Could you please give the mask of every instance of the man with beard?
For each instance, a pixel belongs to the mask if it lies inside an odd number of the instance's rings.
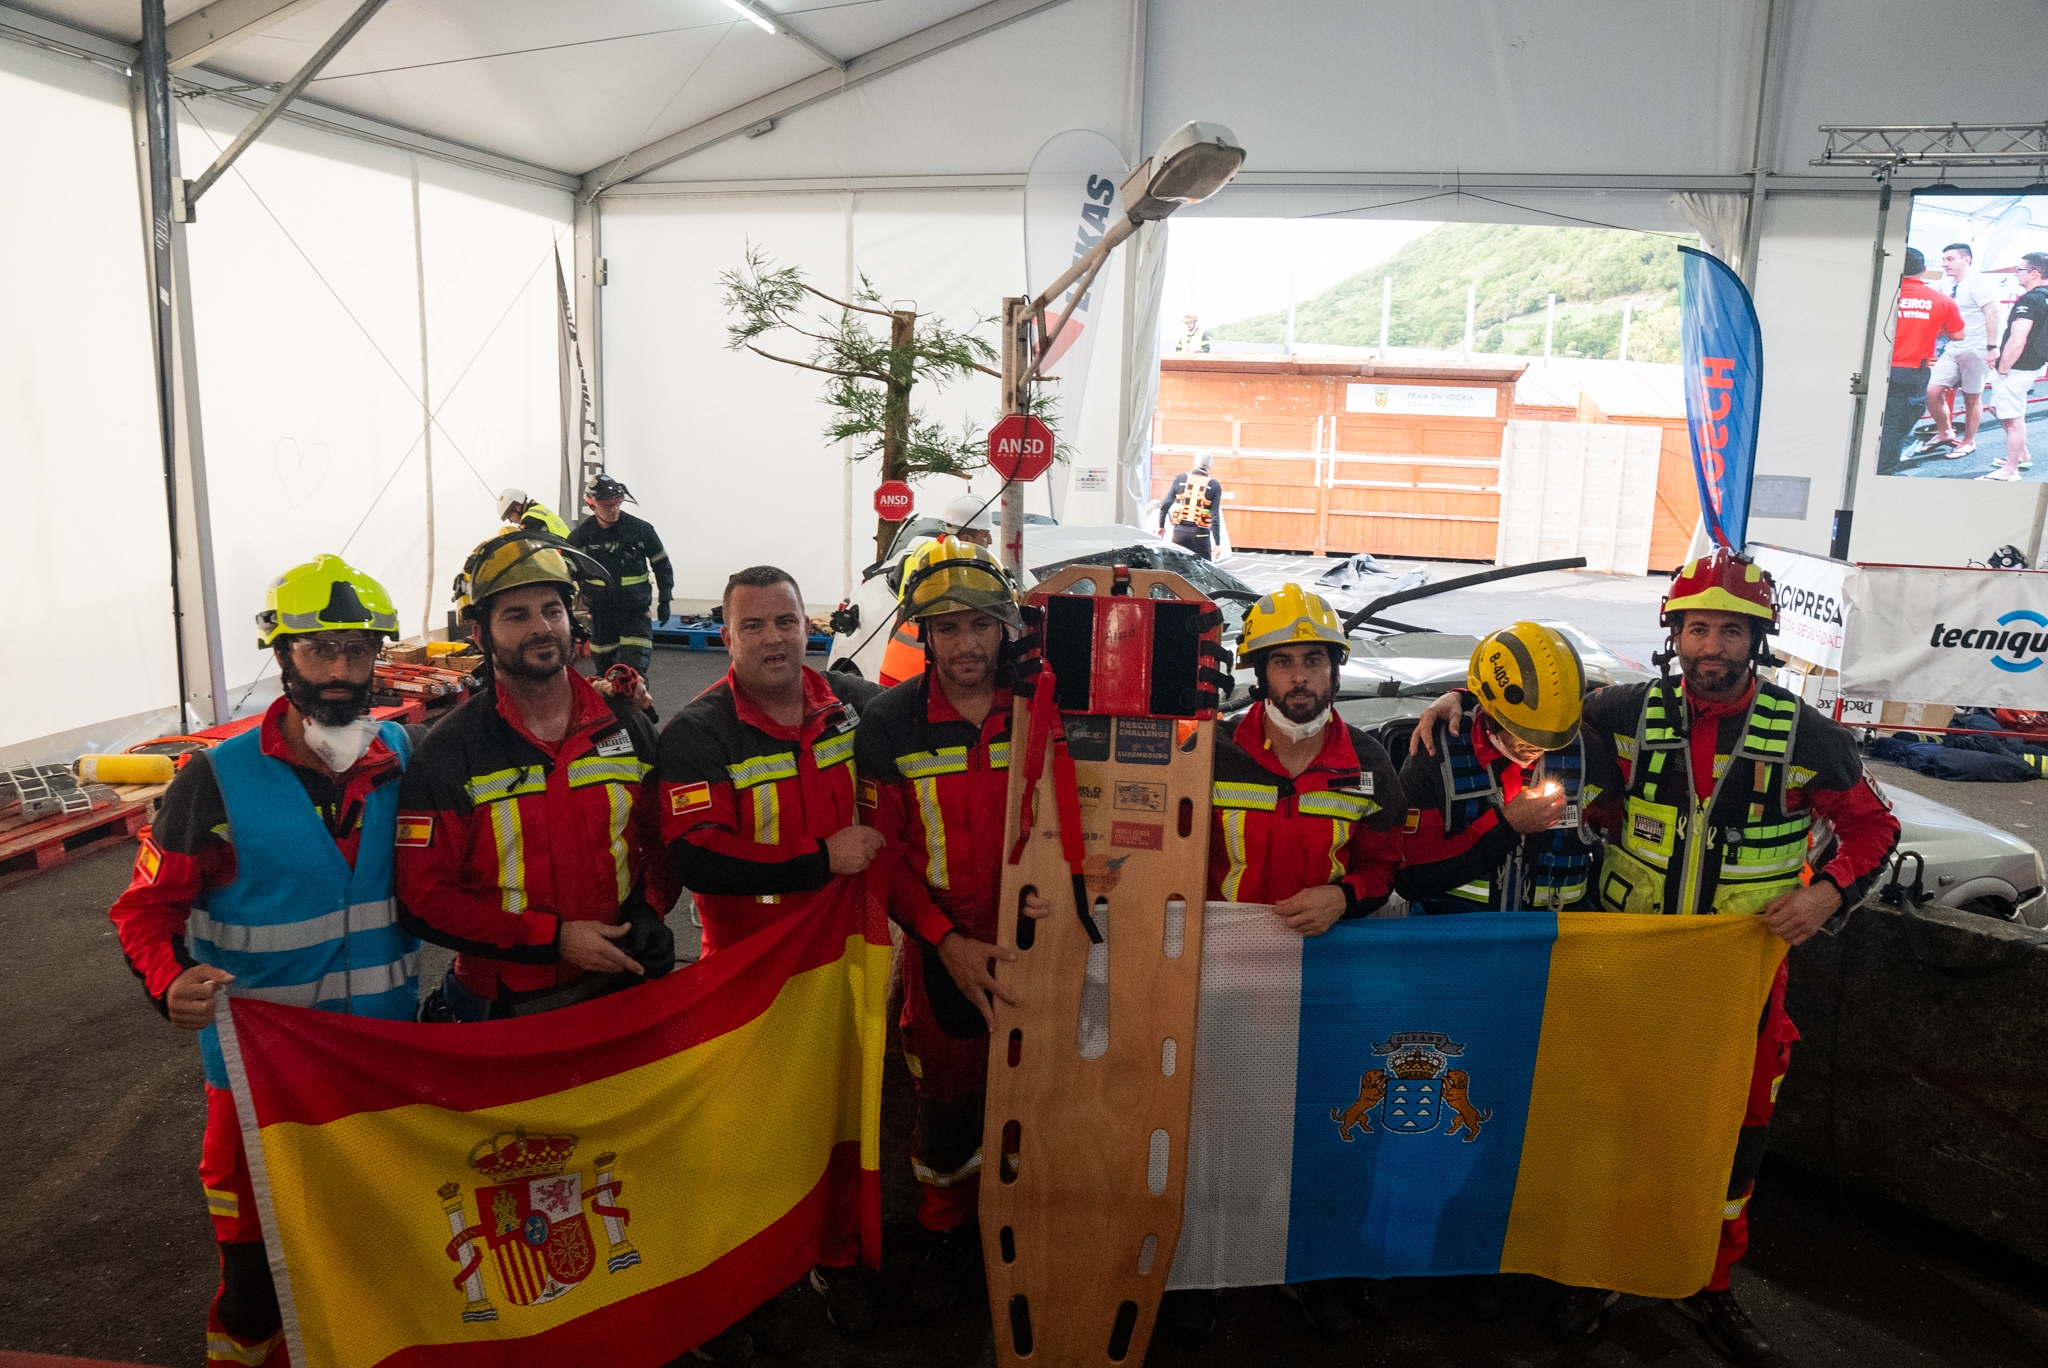
[[[257,1366],[283,1357],[281,1322],[233,1098],[213,1019],[224,989],[266,1000],[384,1019],[410,1019],[415,1009],[418,943],[398,926],[393,899],[393,845],[399,782],[411,748],[405,729],[366,715],[380,637],[398,635],[398,619],[384,588],[334,555],[325,555],[287,571],[270,585],[257,620],[260,644],[274,652],[285,686],[258,726],[189,759],[163,796],[158,818],[143,836],[131,883],[109,913],[129,963],[158,1010],[176,1027],[199,1033],[207,1096],[207,1118],[199,1170],[220,1251],[222,1277],[208,1317],[207,1360]]]
[[[673,938],[662,919],[677,893],[660,851],[653,774],[656,740],[649,718],[623,694],[606,698],[570,667],[572,578],[564,555],[580,555],[555,538],[521,529],[487,540],[473,552],[456,582],[456,600],[486,661],[486,683],[431,732],[405,777],[397,843],[397,880],[403,924],[416,935],[459,952],[424,1016],[471,1022],[532,1014],[665,974],[674,964]]]
[[[920,1188],[918,1222],[933,1237],[911,1281],[911,1304],[925,1318],[943,1316],[973,1282],[981,1251],[977,1219],[991,994],[1016,1004],[992,973],[992,961],[1016,958],[995,944],[1005,829],[1013,695],[1009,653],[1023,626],[1010,578],[983,546],[946,536],[922,546],[904,565],[897,624],[919,623],[927,669],[882,694],[864,711],[856,742],[860,806],[908,880],[891,876],[891,915],[908,933],[901,964],[905,998],[900,1023],[904,1055],[918,1101],[910,1161]],[[1033,894],[1024,911],[1042,917],[1050,904]]]
[[[1396,885],[1416,915],[1571,907],[1588,910],[1591,847],[1581,834],[1580,811],[1582,760],[1579,732],[1585,682],[1582,664],[1569,640],[1553,628],[1523,621],[1485,638],[1471,657],[1463,706],[1477,706],[1477,721],[1468,736],[1438,734],[1438,723],[1423,746],[1412,747],[1401,772],[1409,813],[1405,861]]]
[[[661,830],[676,877],[696,894],[706,959],[780,918],[803,915],[813,895],[839,876],[863,872],[884,844],[883,835],[856,820],[854,768],[858,707],[875,697],[877,686],[849,673],[822,674],[804,665],[811,626],[794,577],[774,566],[755,566],[730,575],[724,594],[722,636],[732,661],[728,675],[679,711],[662,732],[660,743]],[[859,1339],[877,1329],[877,1311],[858,1263],[858,1241],[850,1238],[819,1249],[810,1282],[825,1297],[827,1317],[844,1338]],[[755,1342],[780,1354],[793,1350],[798,1334],[782,1304],[772,1298],[743,1321],[693,1352],[721,1363],[750,1358]]]
[[[1862,766],[1852,734],[1793,694],[1757,678],[1757,666],[1773,662],[1765,637],[1778,626],[1774,586],[1770,575],[1728,548],[1720,548],[1678,571],[1660,609],[1671,646],[1655,658],[1660,667],[1676,658],[1684,678],[1598,689],[1586,699],[1586,816],[1608,841],[1598,889],[1604,910],[1645,914],[1758,915],[1784,941],[1797,946],[1866,896],[1897,840],[1900,825]],[[1798,1032],[1785,1012],[1786,967],[1781,963],[1760,1027],[1747,1110],[1732,1166],[1715,1268],[1704,1289],[1677,1304],[1721,1351],[1747,1363],[1769,1359],[1771,1347],[1729,1290],[1729,1273],[1748,1247],[1747,1207],[1765,1150],[1775,1102]],[[1590,1336],[1618,1293],[1572,1288],[1553,1313],[1553,1331],[1566,1340]],[[1425,723],[1442,716],[1455,734],[1459,709],[1455,694],[1433,703]]]
[[[1406,808],[1396,768],[1378,741],[1333,716],[1341,669],[1348,656],[1348,638],[1334,610],[1320,597],[1291,582],[1257,601],[1246,615],[1238,646],[1240,660],[1255,673],[1254,703],[1232,727],[1219,726],[1214,750],[1208,900],[1270,904],[1284,927],[1305,937],[1320,936],[1340,919],[1364,917],[1386,903],[1401,856],[1401,826]],[[1342,1340],[1358,1328],[1364,1280],[1330,1279],[1285,1288],[1312,1329]],[[1167,1332],[1184,1343],[1200,1343],[1214,1330],[1216,1294],[1205,1290],[1167,1293],[1160,1315]]]

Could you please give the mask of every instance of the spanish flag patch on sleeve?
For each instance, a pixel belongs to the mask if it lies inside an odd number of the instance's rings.
[[[706,781],[689,784],[672,786],[669,791],[668,801],[671,814],[678,816],[709,808],[711,804],[710,784]]]
[[[430,813],[401,812],[397,820],[395,843],[397,847],[423,849],[431,846],[434,828],[434,816]]]
[[[158,877],[161,864],[161,851],[150,837],[145,836],[140,842],[136,865],[136,874],[140,882],[146,885],[153,885]]]
[[[862,779],[857,783],[856,798],[858,806],[872,810],[879,806],[879,784],[871,779]]]
[[[1407,810],[1403,829],[1405,834],[1415,834],[1419,829],[1421,809],[1411,808]]]

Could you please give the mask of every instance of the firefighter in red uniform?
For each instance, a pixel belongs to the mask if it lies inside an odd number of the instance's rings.
[[[1684,678],[1602,688],[1585,705],[1587,818],[1608,840],[1598,879],[1600,901],[1607,911],[1653,914],[1759,915],[1776,935],[1798,946],[1864,899],[1897,842],[1899,825],[1880,791],[1865,773],[1851,733],[1789,692],[1757,678],[1757,667],[1773,663],[1765,639],[1778,626],[1773,582],[1758,566],[1724,547],[1678,571],[1660,609],[1671,647],[1655,657],[1660,667],[1675,658]],[[1775,1102],[1798,1032],[1784,1010],[1786,970],[1781,964],[1760,1027],[1748,1105],[1731,1172],[1716,1263],[1706,1287],[1678,1304],[1718,1349],[1748,1363],[1770,1358],[1771,1347],[1729,1289],[1729,1274],[1748,1246],[1747,1207],[1763,1157]],[[1590,1336],[1616,1293],[1574,1288],[1554,1313],[1554,1329],[1565,1339]],[[1458,718],[1454,695],[1438,700],[1428,717]]]
[[[1469,662],[1466,702],[1478,710],[1469,735],[1434,734],[1428,747],[1412,746],[1401,773],[1409,812],[1403,866],[1395,884],[1415,915],[1529,909],[1592,910],[1588,904],[1594,846],[1581,830],[1583,771],[1580,730],[1586,678],[1575,649],[1561,632],[1532,622],[1519,622],[1482,640]]]
[[[1288,583],[1252,605],[1240,634],[1239,657],[1257,678],[1252,705],[1235,724],[1219,724],[1214,756],[1208,900],[1269,904],[1288,928],[1304,936],[1320,936],[1341,919],[1364,917],[1386,903],[1400,859],[1405,803],[1395,766],[1380,743],[1332,714],[1349,638],[1326,600]],[[1357,1330],[1364,1280],[1331,1279],[1286,1287],[1311,1327],[1338,1340]],[[1160,1313],[1170,1335],[1197,1344],[1214,1329],[1216,1297],[1212,1291],[1169,1292]]]
[[[902,1041],[918,1104],[911,1158],[920,1189],[919,1223],[935,1236],[912,1278],[911,1299],[919,1314],[935,1318],[954,1306],[979,1264],[978,1199],[989,1030],[994,1022],[988,994],[1015,1001],[990,972],[991,960],[1015,960],[995,944],[1006,813],[1012,708],[1010,649],[1023,628],[1011,581],[987,550],[944,536],[917,550],[904,567],[897,622],[919,624],[930,667],[879,696],[863,714],[856,750],[862,810],[910,878],[891,877],[891,915],[904,927]],[[1043,917],[1050,904],[1034,895],[1024,910]]]
[[[397,637],[398,619],[385,590],[369,576],[329,554],[287,571],[270,585],[258,621],[261,645],[273,649],[285,686],[256,729],[192,757],[169,787],[154,825],[143,833],[132,881],[109,912],[130,966],[170,1025],[198,1034],[206,1082],[206,1121],[199,1171],[221,1258],[221,1281],[207,1316],[206,1359],[211,1364],[262,1365],[288,1357],[240,1125],[213,1020],[226,989],[271,1001],[382,1019],[410,1019],[416,1006],[417,943],[395,924],[391,865],[399,780],[410,748],[405,730],[367,715],[380,636]]]
[[[678,712],[662,732],[659,750],[662,836],[678,879],[694,893],[703,928],[702,953],[708,957],[783,916],[802,915],[809,897],[837,876],[864,872],[883,844],[882,834],[856,822],[854,764],[858,708],[877,694],[877,686],[850,673],[821,674],[803,663],[811,627],[796,582],[786,571],[759,565],[731,575],[724,592],[722,636],[732,660],[729,674]],[[857,1243],[851,1240],[819,1251],[810,1281],[825,1296],[828,1317],[844,1337],[861,1338],[876,1328],[875,1303],[857,1265]],[[779,1353],[794,1346],[797,1332],[773,1299],[744,1323],[751,1337]],[[742,1359],[746,1352],[720,1337],[697,1351],[722,1361]]]
[[[428,1019],[467,1021],[530,1015],[665,973],[674,965],[673,938],[663,921],[677,888],[659,851],[654,732],[647,715],[622,693],[606,698],[570,667],[573,581],[560,539],[520,529],[481,543],[456,581],[456,599],[486,660],[487,682],[427,736],[404,780],[397,838],[397,881],[403,924],[416,935],[459,952],[443,983],[421,1012]]]

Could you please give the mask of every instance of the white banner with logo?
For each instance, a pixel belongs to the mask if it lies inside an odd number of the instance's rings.
[[[1491,418],[1497,415],[1498,388],[1491,386],[1430,385],[1408,385],[1365,382],[1348,384],[1346,388],[1346,411],[1403,415],[1480,417]]]
[[[1843,697],[2028,709],[2041,708],[2048,689],[2048,572],[1859,566],[1848,576],[1848,628],[1840,665]]]
[[[1780,623],[1774,644],[1778,652],[1827,670],[1841,671],[1849,577],[1858,571],[1848,563],[1768,546],[1752,544],[1747,548],[1758,566],[1773,576]]]

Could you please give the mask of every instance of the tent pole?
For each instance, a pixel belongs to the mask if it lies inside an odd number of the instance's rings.
[[[1853,401],[1849,443],[1841,497],[1834,519],[1830,555],[1837,560],[1848,560],[1860,457],[1873,365],[1873,350],[1879,326],[1886,272],[1885,242],[1892,191],[1893,164],[1886,164],[1877,171],[1880,188],[1877,223],[1873,244],[1871,281],[1865,335],[1860,356],[1860,371],[1850,378]]]
[[[174,212],[178,165],[163,0],[141,0],[143,44],[132,85],[143,206],[148,217],[147,275],[153,328],[156,391],[164,476],[181,730],[225,722],[228,712],[201,429],[185,227]]]
[[[435,494],[432,455],[433,411],[430,398],[427,299],[424,276],[424,260],[418,160],[416,155],[410,158],[412,222],[415,252],[416,291],[419,335],[420,395],[424,468],[424,500],[426,543],[426,581],[421,633],[422,641],[428,638],[432,625],[436,578],[435,559]]]

